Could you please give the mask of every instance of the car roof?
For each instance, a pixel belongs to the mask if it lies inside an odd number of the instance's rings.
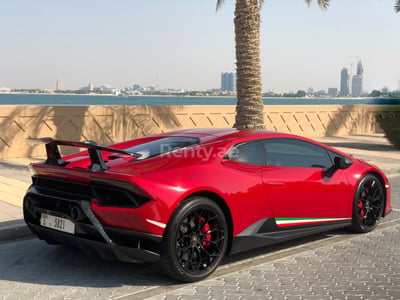
[[[169,137],[178,136],[183,136],[197,138],[203,141],[208,140],[213,140],[218,139],[222,140],[229,139],[234,139],[246,137],[257,136],[261,135],[266,136],[272,136],[278,134],[280,135],[283,134],[275,131],[263,130],[247,129],[225,128],[196,128],[194,129],[187,129],[169,132],[167,133],[161,134],[161,136]]]
[[[251,140],[259,138],[293,138],[305,141],[307,141],[331,150],[346,156],[349,156],[341,151],[319,142],[306,137],[301,136],[293,134],[270,130],[252,129],[221,128],[197,128],[193,129],[187,129],[169,132],[157,135],[163,137],[187,137],[198,138],[202,144],[208,144],[208,142],[218,142],[227,141],[242,142],[247,140]]]

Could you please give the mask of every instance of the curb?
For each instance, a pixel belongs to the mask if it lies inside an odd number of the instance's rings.
[[[29,237],[34,235],[23,220],[14,220],[12,221],[2,222],[1,226],[0,227],[0,242],[5,241],[9,241],[21,238]]]

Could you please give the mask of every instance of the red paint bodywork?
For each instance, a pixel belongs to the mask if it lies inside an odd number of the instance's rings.
[[[112,148],[125,149],[144,142],[171,136],[199,138],[201,142],[197,145],[174,152],[143,160],[135,161],[131,158],[124,157],[108,160],[106,152],[103,155],[109,169],[99,172],[86,170],[90,163],[87,151],[63,157],[64,162],[70,162],[65,166],[51,166],[44,163],[36,163],[31,166],[37,175],[87,183],[95,179],[105,179],[126,182],[138,188],[151,200],[138,208],[103,207],[93,198],[91,205],[93,212],[104,225],[141,232],[162,235],[174,211],[183,199],[195,194],[201,194],[213,199],[225,207],[225,211],[231,221],[232,235],[235,236],[253,224],[265,218],[351,218],[353,198],[358,183],[365,174],[372,172],[381,177],[386,187],[386,202],[385,213],[391,211],[389,182],[381,170],[375,167],[323,144],[298,136],[268,131],[225,129],[194,129],[172,132],[111,145]],[[257,139],[279,138],[280,137],[304,140],[326,148],[346,157],[353,162],[349,168],[337,171],[332,178],[327,179],[322,168],[302,168],[252,165],[228,160],[223,157],[233,145],[244,142]]]

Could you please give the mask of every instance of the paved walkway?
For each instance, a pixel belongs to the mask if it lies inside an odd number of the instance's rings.
[[[400,288],[399,284],[400,262],[398,251],[400,244],[398,237],[400,233],[400,223],[389,228],[379,229],[365,235],[356,235],[351,238],[320,247],[314,244],[309,244],[309,250],[304,250],[294,254],[270,260],[260,261],[256,265],[252,265],[235,272],[170,290],[161,287],[158,295],[151,296],[144,299],[151,300],[216,299],[226,300],[305,299],[309,300],[336,299],[367,299],[371,300],[400,299]],[[127,296],[122,299],[139,299],[143,292]]]
[[[30,230],[26,226],[23,220],[22,205],[22,200],[31,181],[31,175],[28,166],[31,162],[37,161],[37,159],[21,158],[22,159],[0,160],[0,241],[12,239],[26,236],[30,234]]]

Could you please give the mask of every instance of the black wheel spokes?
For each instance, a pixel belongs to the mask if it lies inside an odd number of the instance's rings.
[[[383,192],[380,185],[375,180],[371,180],[364,183],[362,190],[360,192],[358,201],[359,213],[360,220],[365,226],[370,227],[375,225],[379,219],[383,205],[384,201],[383,200]]]
[[[367,208],[366,211],[365,216],[363,221],[364,225],[369,226],[373,226],[376,222],[376,218],[374,213],[371,208]]]
[[[222,254],[221,250],[223,247],[225,232],[217,214],[205,208],[202,208],[190,213],[181,223],[178,228],[176,244],[176,249],[177,257],[182,267],[190,273],[199,274],[206,272],[213,267],[217,260]]]

